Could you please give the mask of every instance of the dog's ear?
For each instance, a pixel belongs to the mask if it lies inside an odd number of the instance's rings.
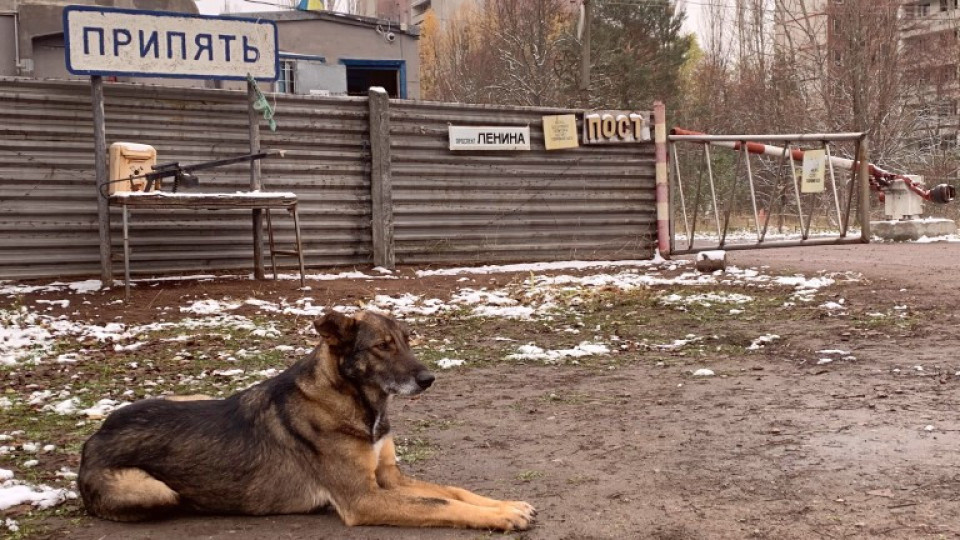
[[[346,316],[339,312],[335,311],[330,311],[320,319],[314,322],[315,328],[325,342],[332,348],[342,348],[354,342],[356,337],[357,326],[357,322],[354,318]]]

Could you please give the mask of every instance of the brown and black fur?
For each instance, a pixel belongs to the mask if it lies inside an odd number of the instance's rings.
[[[277,376],[222,400],[193,395],[185,399],[147,399],[116,410],[84,445],[78,483],[87,511],[102,518],[123,521],[150,519],[185,510],[215,513],[252,515],[310,513],[331,505],[347,525],[445,526],[522,531],[532,525],[535,509],[525,502],[491,500],[460,488],[420,482],[399,472],[386,409],[393,394],[415,395],[431,385],[435,377],[411,354],[407,329],[391,318],[368,311],[351,317],[332,311],[314,324],[323,341],[311,354]]]

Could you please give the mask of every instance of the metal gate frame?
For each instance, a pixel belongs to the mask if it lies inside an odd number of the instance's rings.
[[[823,134],[743,135],[672,134],[668,138],[672,160],[674,165],[671,176],[670,205],[670,253],[678,255],[695,253],[711,249],[740,250],[825,245],[869,243],[870,237],[869,215],[870,197],[868,141],[865,133],[829,133]],[[834,197],[834,206],[841,229],[838,238],[809,238],[812,213],[804,217],[799,187],[794,179],[797,168],[796,160],[802,159],[802,151],[790,149],[791,143],[820,142],[826,151],[829,178]],[[767,212],[766,217],[761,224],[753,173],[749,158],[750,153],[780,157],[777,185],[778,189],[788,168],[793,184],[801,230],[801,240],[764,241],[773,212]],[[719,240],[716,245],[695,247],[698,204],[695,205],[692,228],[688,217],[676,144],[683,142],[702,144]],[[757,237],[755,243],[727,244],[727,234],[730,222],[730,214],[739,190],[740,169],[745,167]],[[721,202],[717,196],[711,161],[710,145],[730,148],[738,152],[734,183],[724,209],[722,223],[720,214]],[[837,189],[835,168],[838,164],[851,170],[843,213]],[[832,156],[831,142],[855,141],[855,161]],[[857,218],[861,227],[859,237],[847,237],[854,191],[858,193]],[[676,247],[677,198],[687,238],[687,247]],[[767,146],[756,141],[769,141],[783,143],[783,147]],[[697,189],[698,203],[702,186],[702,176]],[[772,195],[768,207],[773,208]],[[789,168],[783,165],[789,161]]]

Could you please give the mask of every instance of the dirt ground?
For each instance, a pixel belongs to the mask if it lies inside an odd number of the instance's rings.
[[[856,326],[846,317],[777,320],[777,315],[751,323],[754,336],[774,331],[784,339],[762,355],[725,355],[720,366],[709,358],[677,356],[667,367],[652,361],[627,362],[607,370],[594,366],[501,364],[439,372],[437,383],[421,399],[395,401],[392,424],[398,437],[419,428],[432,440],[433,454],[406,467],[414,476],[469,488],[494,497],[530,501],[540,512],[534,529],[506,536],[526,539],[875,538],[960,538],[960,360],[957,355],[960,290],[957,286],[959,243],[879,244],[727,253],[732,263],[742,267],[769,266],[774,273],[834,271],[862,272],[863,280],[835,285],[828,290],[854,311],[908,309],[919,322],[911,326]],[[334,514],[255,518],[200,516],[146,524],[117,524],[81,516],[49,519],[46,537],[98,540],[188,538],[223,539],[468,539],[501,537],[500,533],[372,527],[347,529]],[[315,286],[312,297],[342,304],[378,293],[414,292],[440,294],[451,291],[458,278],[429,278],[389,282],[331,281]],[[167,286],[135,291],[137,305],[148,306],[204,293],[225,295],[250,282]],[[151,309],[131,310],[103,301],[82,307],[106,321],[122,313],[129,320],[150,320]],[[850,351],[857,359],[818,366],[813,350],[840,348]],[[292,293],[294,283],[265,284],[257,294],[267,297]],[[718,371],[716,378],[693,379],[687,371],[706,365]],[[489,279],[504,283],[518,276],[498,275]]]

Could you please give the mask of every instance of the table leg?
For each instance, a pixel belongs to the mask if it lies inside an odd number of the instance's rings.
[[[130,299],[130,259],[128,206],[124,205],[122,208],[123,236],[124,266],[125,299],[128,303]]]

